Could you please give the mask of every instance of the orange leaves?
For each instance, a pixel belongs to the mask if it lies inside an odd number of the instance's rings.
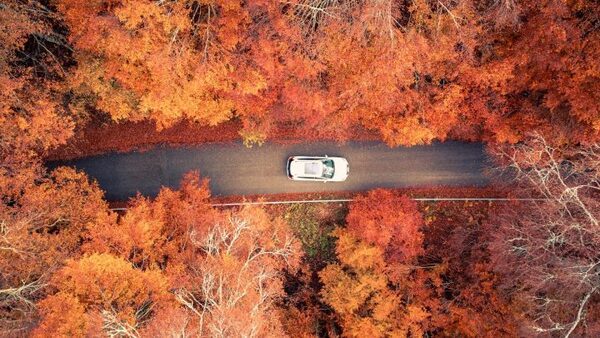
[[[180,190],[163,189],[154,202],[144,198],[140,197],[132,202],[128,211],[117,224],[105,223],[97,223],[90,226],[88,233],[88,241],[84,246],[85,252],[107,252],[125,258],[136,267],[142,269],[155,268],[159,266],[164,267],[167,262],[175,265],[183,259],[181,255],[189,236],[193,233],[204,236],[210,223],[214,220],[214,212],[208,203],[209,192],[207,180],[200,180],[198,173],[189,173],[184,178]]]
[[[338,262],[329,265],[318,274],[323,285],[321,292],[322,300],[332,307],[338,316],[345,336],[421,336],[429,332],[440,330],[449,334],[458,333],[463,334],[468,331],[454,331],[454,315],[447,312],[456,308],[452,304],[464,300],[466,306],[478,307],[479,300],[470,300],[470,291],[464,291],[462,286],[455,291],[450,284],[461,282],[453,277],[448,264],[457,264],[452,260],[453,254],[428,238],[428,251],[423,250],[424,232],[431,236],[434,229],[422,229],[423,220],[415,202],[386,190],[375,190],[357,198],[352,203],[346,219],[346,228],[336,230],[337,242],[336,250]],[[486,293],[496,295],[494,286],[483,282]],[[498,298],[493,311],[504,308],[507,304]],[[439,249],[446,254],[439,258],[430,258]],[[445,231],[452,231],[447,222],[443,224]],[[485,329],[496,330],[497,325],[489,325]],[[477,327],[479,333],[486,331],[481,327]],[[469,267],[462,273],[470,273]],[[468,262],[458,261],[466,266]],[[434,263],[424,263],[431,259]],[[485,279],[495,277],[488,275]]]
[[[33,333],[33,337],[47,337],[49,333],[63,337],[84,337],[88,331],[88,320],[85,307],[79,301],[77,297],[68,293],[59,293],[38,303],[41,316],[45,319]]]
[[[318,274],[325,287],[322,292],[323,299],[328,303],[342,316],[353,315],[373,293],[381,292],[387,287],[387,281],[382,272],[385,265],[382,258],[382,252],[378,248],[362,243],[350,234],[337,230],[338,240],[336,251],[341,264],[331,264]]]
[[[75,254],[81,245],[82,233],[89,224],[104,221],[108,223],[114,220],[107,211],[107,205],[102,199],[102,193],[95,184],[90,184],[85,176],[69,168],[58,168],[48,177],[27,177],[31,180],[35,179],[39,182],[23,182],[17,191],[11,191],[11,185],[1,187],[0,194],[13,200],[14,205],[10,206],[5,204],[0,205],[0,215],[7,229],[5,235],[0,239],[3,247],[11,247],[15,250],[2,251],[3,262],[0,269],[4,270],[7,278],[26,279],[37,278],[46,273],[48,269],[53,268],[63,260]],[[10,268],[11,273],[3,269],[10,269],[3,264],[10,264],[19,263]]]
[[[501,121],[506,120],[508,125],[504,129],[515,129],[518,133],[518,140],[522,140],[525,134],[533,129],[560,143],[594,142],[598,140],[598,124],[600,113],[598,109],[598,61],[598,30],[590,29],[589,23],[593,21],[592,17],[597,11],[597,4],[588,2],[583,10],[576,2],[543,1],[520,4],[522,10],[528,17],[517,27],[515,35],[510,38],[505,37],[499,32],[491,36],[499,36],[503,40],[496,47],[497,53],[503,55],[503,61],[511,65],[514,80],[507,84],[503,91],[510,94],[509,107],[512,111],[509,117],[501,116]],[[532,124],[527,120],[534,120]]]
[[[43,26],[41,22],[37,22],[28,17],[26,12],[19,11],[19,1],[9,0],[5,0],[0,10],[0,44],[3,48],[0,48],[0,69],[4,68],[9,61],[15,57],[13,52],[21,48],[25,43],[29,34],[41,30]]]
[[[310,16],[303,4],[262,2],[243,4],[237,1],[191,2],[191,0],[158,4],[134,0],[121,2],[119,5],[106,4],[107,12],[100,12],[100,3],[91,6],[62,0],[60,8],[71,22],[78,16],[87,18],[84,26],[74,22],[73,41],[78,48],[79,72],[97,74],[84,87],[74,87],[82,97],[91,97],[91,103],[108,112],[115,120],[155,119],[158,128],[167,128],[183,118],[214,126],[236,115],[241,117],[244,127],[242,134],[247,143],[261,142],[274,127],[293,123],[297,128],[320,130],[322,135],[345,140],[352,129],[358,125],[378,131],[390,146],[428,143],[435,139],[445,139],[455,125],[465,103],[458,87],[444,88],[446,83],[455,83],[460,71],[455,71],[464,54],[456,45],[479,28],[472,25],[469,3],[430,6],[425,2],[413,5],[410,22],[399,24],[404,8],[368,2],[362,7],[350,4],[327,5],[314,19],[320,24],[311,26],[315,31],[301,33],[305,27],[296,25]],[[281,6],[295,8],[293,14]],[[303,19],[294,15],[309,15]]]
[[[222,47],[229,51],[233,51],[244,37],[244,30],[250,22],[250,18],[246,10],[242,6],[240,1],[230,0],[221,0],[219,4],[222,12],[220,17],[215,20],[219,27],[217,33],[220,44],[221,43]]]
[[[30,84],[31,77],[27,76],[16,78],[9,76],[0,76],[0,130],[2,142],[0,142],[0,155],[5,162],[11,165],[30,161],[37,154],[43,153],[49,149],[65,143],[73,133],[74,124],[72,119],[63,112],[58,102],[60,97],[55,97],[56,93],[50,89],[49,85],[40,80]]]
[[[57,3],[58,8],[65,18],[69,25],[74,31],[76,36],[82,33],[86,28],[87,23],[92,19],[94,15],[98,13],[108,4],[114,3],[117,1],[93,0],[82,2],[71,0],[59,0]]]
[[[42,153],[65,142],[71,136],[74,127],[72,119],[61,108],[61,96],[55,89],[55,83],[49,80],[57,72],[63,70],[55,57],[50,64],[47,60],[50,56],[40,52],[31,57],[28,47],[32,36],[41,38],[52,33],[48,20],[38,13],[37,3],[8,0],[3,2],[0,8],[0,75],[0,161],[0,174],[4,174],[3,170],[13,171],[30,163],[37,153]],[[36,48],[48,48],[43,43]],[[25,66],[30,63],[29,58],[33,60],[33,66]],[[42,69],[38,74],[35,67]]]
[[[135,269],[125,260],[106,254],[93,254],[79,260],[70,262],[53,277],[53,284],[62,291],[71,294],[87,307],[113,308],[129,318],[126,320],[133,320],[134,311],[148,301],[156,302],[162,299],[166,292],[166,281],[158,272],[150,271],[143,272]]]
[[[161,31],[166,34],[158,34],[154,37],[162,37],[173,32],[175,30],[184,32],[192,27],[189,21],[185,19],[185,14],[181,5],[172,8],[171,15],[165,15],[164,9],[151,2],[132,0],[125,0],[114,11],[115,15],[123,24],[124,28],[131,31],[146,30],[152,30]]]
[[[53,285],[61,291],[57,294],[49,297],[40,304],[43,318],[37,333],[48,335],[63,334],[69,332],[83,334],[97,333],[98,327],[94,327],[90,321],[99,316],[103,322],[107,335],[119,327],[128,328],[134,331],[141,321],[146,320],[152,307],[160,308],[168,298],[166,279],[157,271],[147,271],[143,272],[135,269],[127,262],[119,258],[105,254],[94,254],[75,261],[71,261],[53,277]],[[57,324],[57,316],[62,315],[65,310],[71,314],[78,314],[68,318],[64,324]],[[61,311],[57,308],[60,303]]]
[[[397,14],[393,9],[388,12],[378,10],[377,15],[390,16],[386,18],[368,18],[366,22],[329,22],[323,29],[323,36],[318,39],[319,57],[326,64],[327,82],[327,91],[336,97],[332,104],[350,124],[361,123],[364,127],[381,132],[383,140],[391,146],[431,143],[434,139],[445,139],[458,122],[459,110],[464,97],[456,86],[445,85],[455,81],[459,73],[455,70],[459,64],[459,54],[455,49],[457,35],[453,32],[437,32],[434,39],[421,25],[416,14],[403,32],[394,27],[386,27],[382,22],[401,19],[393,18]],[[379,30],[367,35],[363,32],[370,29]],[[425,4],[425,9],[414,9],[429,12],[429,5]],[[426,17],[432,17],[427,13],[422,13]]]
[[[386,119],[385,123],[380,128],[382,140],[391,146],[405,146],[427,144],[434,140],[439,135],[436,135],[428,128],[422,125],[419,118],[415,116],[416,117],[393,117]]]
[[[488,259],[489,252],[483,250],[485,240],[476,238],[487,234],[478,228],[486,213],[480,209],[486,204],[434,204],[425,209],[435,221],[423,229],[421,216],[414,202],[385,190],[378,190],[357,198],[350,206],[346,228],[337,230],[337,263],[329,265],[318,274],[324,287],[321,292],[323,300],[335,310],[345,336],[422,336],[432,332],[439,332],[449,335],[514,335],[516,322],[515,311],[498,293],[495,275],[490,272],[490,266],[479,261]],[[423,249],[424,235],[422,231],[427,235],[427,251]],[[442,230],[447,234],[435,233]]]
[[[37,319],[32,304],[47,294],[48,290],[47,283],[49,278],[67,259],[78,255],[85,231],[90,224],[101,223],[111,224],[115,217],[108,212],[106,203],[102,198],[103,194],[95,184],[89,183],[86,176],[69,168],[58,168],[50,174],[45,174],[38,164],[25,162],[26,167],[13,165],[0,172],[0,238],[0,287],[3,291],[16,292],[14,296],[0,297],[0,316],[4,320],[3,331],[8,333],[28,327]],[[72,311],[68,313],[74,317],[67,323],[61,322],[57,317],[48,323],[59,332],[76,334],[82,330],[82,322],[78,320],[80,311],[74,302]],[[56,310],[61,315],[65,314],[61,308]]]
[[[88,235],[92,241],[84,246],[87,252],[113,252],[124,257],[128,257],[128,261],[139,267],[151,267],[163,261],[165,253],[163,251],[166,245],[165,225],[160,218],[156,216],[161,210],[146,200],[139,200],[135,205],[130,208],[125,216],[120,219],[118,225],[112,224],[96,224],[91,227]]]
[[[358,239],[345,230],[337,230],[338,241],[336,250],[340,263],[329,265],[318,274],[323,285],[321,293],[323,301],[331,306],[341,318],[345,336],[360,337],[366,335],[378,337],[389,336],[407,335],[410,329],[402,326],[406,319],[400,293],[390,286],[391,282],[386,275],[386,264],[384,263],[382,250]],[[413,320],[419,321],[420,317]]]
[[[383,251],[380,247],[374,246],[369,243],[363,243],[360,237],[357,238],[351,231],[345,232],[339,230],[335,233],[338,237],[336,248],[336,252],[339,260],[344,264],[351,266],[357,269],[365,270],[382,271],[384,268],[385,264],[383,260]]]
[[[379,134],[391,146],[423,144],[453,138],[517,142],[532,128],[557,132],[557,139],[568,142],[570,138],[591,142],[599,137],[600,124],[595,86],[599,75],[596,31],[590,26],[594,19],[579,13],[595,13],[593,4],[552,2],[515,4],[511,2],[480,4],[469,0],[453,1],[418,0],[409,3],[372,1],[358,2],[321,2],[310,5],[302,1],[279,2],[265,1],[182,1],[105,0],[86,1],[60,0],[57,7],[68,25],[77,63],[71,86],[77,101],[109,113],[114,121],[153,119],[159,129],[167,128],[184,119],[211,126],[239,117],[244,127],[240,133],[246,144],[261,143],[271,134],[289,128],[311,131],[319,138],[349,139],[357,126]],[[25,31],[35,31],[44,27],[3,10],[7,25]],[[24,42],[24,34],[7,33],[0,37],[10,47]]]
[[[106,111],[116,120],[126,119],[135,120],[150,118],[156,121],[159,128],[167,127],[183,118],[188,118],[204,124],[214,125],[229,119],[233,110],[233,104],[223,95],[233,88],[227,77],[231,71],[226,61],[206,63],[205,51],[216,52],[212,48],[198,49],[194,48],[201,41],[199,27],[193,27],[194,22],[190,21],[188,3],[180,2],[165,4],[150,3],[145,1],[131,0],[109,9],[108,15],[100,15],[97,8],[65,0],[60,7],[69,18],[70,11],[75,10],[99,27],[90,30],[83,26],[72,35],[78,37],[74,42],[79,49],[78,58],[80,65],[75,77],[86,80],[81,82],[83,86],[75,86],[76,92],[84,96],[91,94],[98,107]],[[211,5],[198,7],[197,11],[210,11]]]
[[[257,71],[251,71],[246,74],[246,80],[240,82],[239,89],[243,95],[257,95],[263,90],[267,88],[267,82],[261,74]]]
[[[497,283],[496,278],[490,271],[492,267],[477,263],[473,268],[477,278],[474,283],[461,290],[461,295],[456,301],[448,306],[449,316],[449,321],[446,325],[448,331],[454,331],[461,334],[469,336],[477,336],[484,332],[490,337],[504,336],[512,336],[516,335],[518,325],[516,320],[520,311],[517,302],[510,303],[505,300],[497,289]]]
[[[339,263],[329,265],[318,274],[324,286],[321,292],[324,301],[333,307],[342,320],[345,336],[387,336],[422,335],[424,322],[431,316],[424,305],[430,295],[426,290],[425,283],[426,277],[419,276],[425,272],[413,274],[411,265],[422,252],[423,235],[420,228],[423,222],[415,203],[404,196],[398,196],[387,190],[375,190],[357,198],[352,203],[346,219],[347,225],[346,229],[338,229],[334,234],[338,237],[336,251]]]

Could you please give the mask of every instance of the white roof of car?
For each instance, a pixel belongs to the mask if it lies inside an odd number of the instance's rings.
[[[290,171],[293,175],[298,176],[316,177],[320,177],[323,175],[324,167],[323,163],[321,161],[311,160],[303,160],[301,161],[295,161],[291,163]]]

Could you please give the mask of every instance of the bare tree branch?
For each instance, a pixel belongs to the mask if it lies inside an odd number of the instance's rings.
[[[600,283],[600,230],[598,222],[600,215],[600,145],[569,147],[557,147],[550,144],[540,134],[533,134],[522,144],[501,146],[492,151],[493,155],[501,165],[498,171],[502,180],[513,182],[519,195],[541,196],[545,199],[523,205],[513,205],[496,218],[499,226],[497,261],[499,267],[509,276],[508,286],[529,298],[531,326],[535,332],[560,332],[568,336],[572,335],[584,318],[590,298],[597,294]]]

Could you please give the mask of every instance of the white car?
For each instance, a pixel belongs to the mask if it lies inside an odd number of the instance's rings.
[[[288,158],[287,165],[287,175],[291,180],[306,181],[319,181],[323,182],[334,181],[338,182],[345,181],[349,173],[349,165],[347,159],[340,157],[328,157],[326,154],[324,157],[310,156],[293,156]]]

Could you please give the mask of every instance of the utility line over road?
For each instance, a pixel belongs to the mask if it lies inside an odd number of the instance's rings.
[[[203,177],[209,177],[211,192],[216,196],[273,194],[281,193],[351,191],[362,191],[378,188],[391,188],[437,186],[483,186],[489,182],[483,174],[486,158],[483,145],[479,143],[447,142],[421,146],[391,148],[379,142],[351,142],[341,145],[330,142],[311,143],[287,145],[268,143],[260,147],[248,148],[239,143],[231,144],[211,144],[189,147],[159,147],[145,152],[113,153],[60,163],[52,162],[48,166],[69,165],[82,170],[97,181],[106,194],[107,200],[126,200],[139,192],[146,196],[156,196],[162,185],[177,188],[184,173],[197,169]],[[292,182],[285,175],[285,164],[288,157],[294,155],[325,155],[348,158],[350,166],[350,174],[347,180],[341,183]]]

